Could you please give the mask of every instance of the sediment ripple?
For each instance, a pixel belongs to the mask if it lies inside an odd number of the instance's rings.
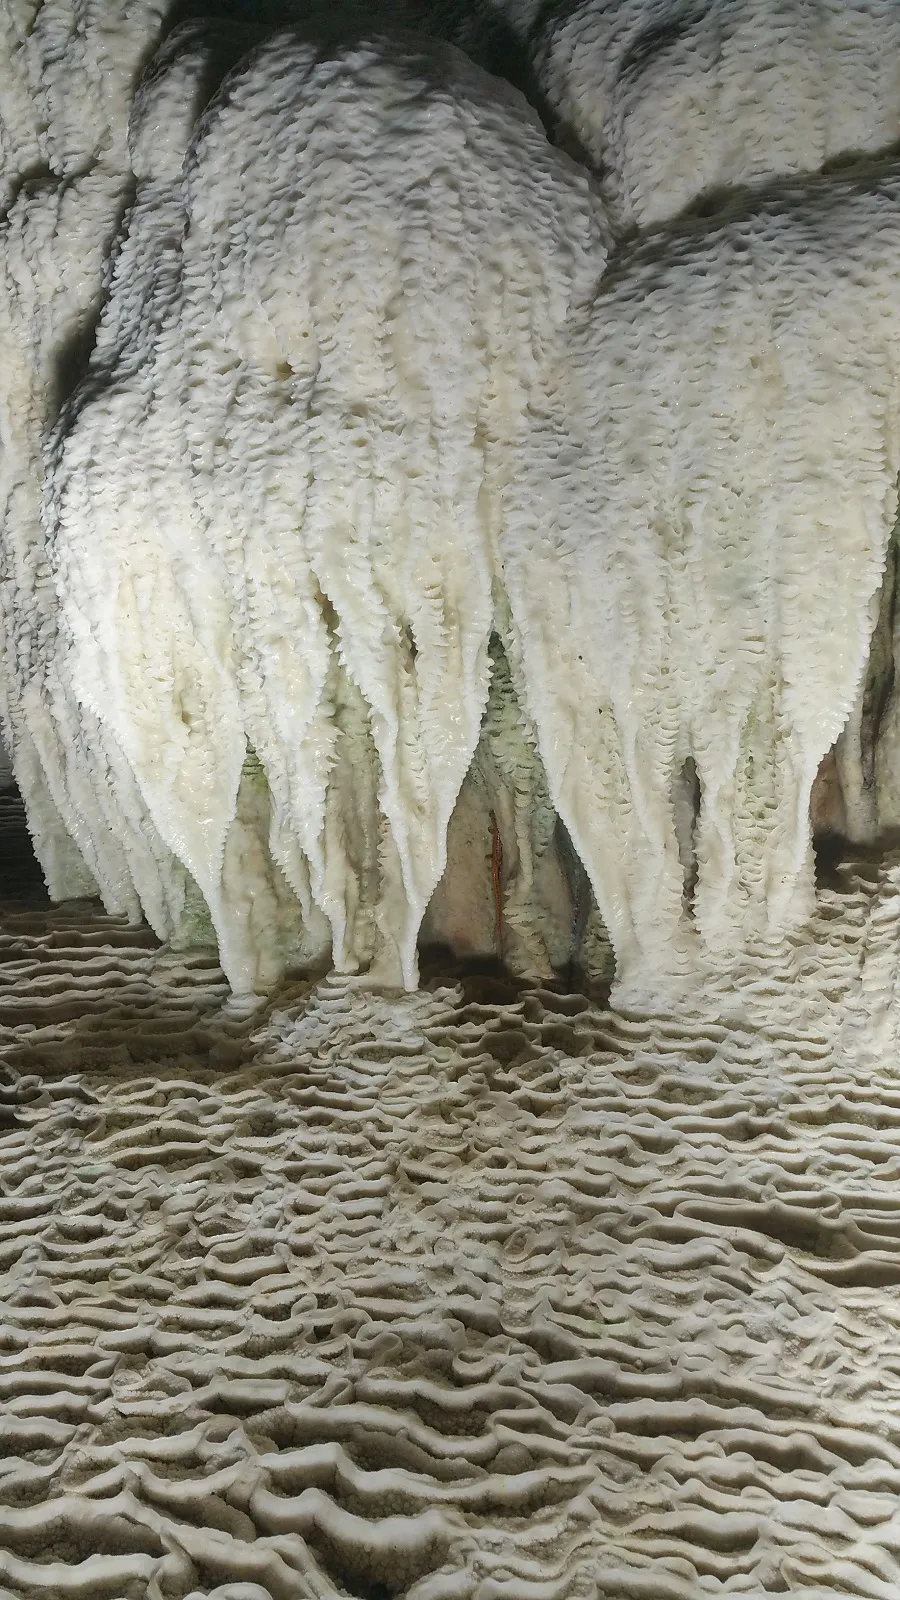
[[[891,1597],[900,1591],[900,1093],[892,1031],[900,870],[850,868],[821,899],[817,946],[761,961],[739,989],[676,1015],[613,1014],[584,994],[521,986],[498,972],[436,972],[417,996],[370,995],[348,980],[297,978],[255,1014],[232,1004],[211,955],[162,952],[151,937],[85,905],[8,909],[0,933],[0,1043],[6,1068],[0,1111],[0,1597],[208,1600],[406,1596],[410,1600],[693,1600],[704,1594]]]

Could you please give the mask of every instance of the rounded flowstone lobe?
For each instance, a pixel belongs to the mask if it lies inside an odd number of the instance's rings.
[[[680,214],[718,210],[737,194],[792,175],[831,170],[894,149],[900,136],[900,10],[894,0],[798,0],[693,0],[660,5],[656,0],[568,0],[539,9],[517,0],[508,9],[520,33],[555,136],[595,168],[612,224],[621,234],[660,226]]]
[[[122,750],[156,830],[206,898],[226,972],[237,989],[258,988],[282,936],[273,927],[268,950],[247,872],[254,853],[228,846],[248,740],[269,784],[268,851],[299,904],[311,951],[328,927],[338,969],[367,967],[376,980],[415,984],[418,928],[446,863],[447,825],[478,743],[490,678],[489,653],[508,476],[531,443],[531,418],[570,305],[595,280],[605,261],[603,215],[585,176],[552,149],[526,102],[447,45],[377,40],[323,50],[284,30],[254,48],[204,115],[177,182],[154,167],[153,105],[187,104],[198,50],[191,37],[166,56],[138,101],[132,133],[149,169],[125,228],[90,370],[58,435],[48,500],[61,632],[55,654],[68,683]]]

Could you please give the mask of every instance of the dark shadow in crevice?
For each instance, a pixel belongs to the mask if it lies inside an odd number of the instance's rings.
[[[810,816],[816,860],[817,887],[835,886],[835,872],[840,862],[854,856],[860,859],[863,847],[882,855],[896,847],[900,831],[881,819],[897,814],[890,771],[894,759],[890,751],[879,789],[878,750],[886,734],[892,744],[897,732],[890,725],[898,715],[895,640],[900,594],[900,516],[888,541],[881,585],[875,599],[875,620],[870,640],[857,717],[852,714],[838,738],[819,764],[810,799]]]
[[[876,779],[876,751],[884,717],[893,694],[895,682],[894,637],[898,595],[898,580],[900,524],[899,520],[894,526],[887,548],[884,573],[878,599],[878,613],[870,644],[863,691],[860,732],[860,756],[863,785],[874,791]]]
[[[50,905],[42,871],[36,857],[26,822],[24,806],[17,788],[0,790],[0,921],[4,908],[13,908],[18,911],[28,907],[38,910],[49,909]]]
[[[694,758],[688,755],[672,781],[672,801],[679,858],[683,874],[683,905],[688,916],[693,918],[695,894],[698,876],[697,835],[702,799],[700,778]]]
[[[858,886],[854,879],[862,878],[874,882],[892,857],[896,859],[900,852],[900,826],[884,830],[875,843],[866,845],[858,843],[835,831],[827,831],[814,837],[815,887],[841,893],[855,893]]]
[[[184,23],[202,20],[219,21],[258,29],[260,36],[279,28],[289,28],[313,45],[326,51],[338,44],[396,34],[453,44],[489,73],[507,81],[524,95],[549,131],[550,121],[526,49],[504,18],[486,8],[477,11],[457,0],[383,0],[373,7],[358,0],[314,0],[307,6],[296,0],[220,0],[178,0],[167,17],[167,34]]]
[[[464,1003],[491,1006],[515,1006],[525,992],[534,987],[532,983],[513,974],[499,958],[491,956],[456,956],[448,945],[432,944],[419,949],[420,987],[426,989],[451,984],[459,986],[462,992]]]

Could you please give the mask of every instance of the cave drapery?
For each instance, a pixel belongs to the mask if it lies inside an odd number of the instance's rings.
[[[436,34],[436,13],[393,15],[383,36],[353,20],[268,29],[244,20],[186,22],[169,35],[129,103],[131,84],[162,23],[152,8],[94,34],[44,6],[33,37],[11,44],[7,320],[6,730],[36,846],[55,899],[97,888],[110,911],[144,915],[163,939],[207,909],[234,990],[264,990],[291,964],[319,961],[414,987],[417,937],[446,866],[449,821],[474,762],[495,662],[502,656],[525,750],[571,847],[544,843],[545,882],[536,889],[533,814],[493,765],[488,817],[505,816],[511,959],[547,974],[578,923],[581,873],[612,944],[621,994],[694,988],[708,965],[787,935],[810,912],[813,872],[807,816],[814,778],[861,695],[896,504],[892,6],[709,5],[653,33],[645,6],[587,5],[546,18],[448,13],[443,31],[488,58],[492,24],[520,34],[552,129],[579,144],[594,172],[556,150],[525,99]],[[847,176],[839,163],[885,151],[885,165]],[[14,185],[38,155],[49,177]],[[82,71],[56,83],[60,54]]]

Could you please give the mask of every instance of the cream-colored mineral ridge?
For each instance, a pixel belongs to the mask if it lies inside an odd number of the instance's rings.
[[[0,0],[0,1600],[698,1600],[715,1595],[900,1596],[900,753],[898,479],[900,468],[900,0],[397,1],[377,8],[178,6],[155,0]]]

